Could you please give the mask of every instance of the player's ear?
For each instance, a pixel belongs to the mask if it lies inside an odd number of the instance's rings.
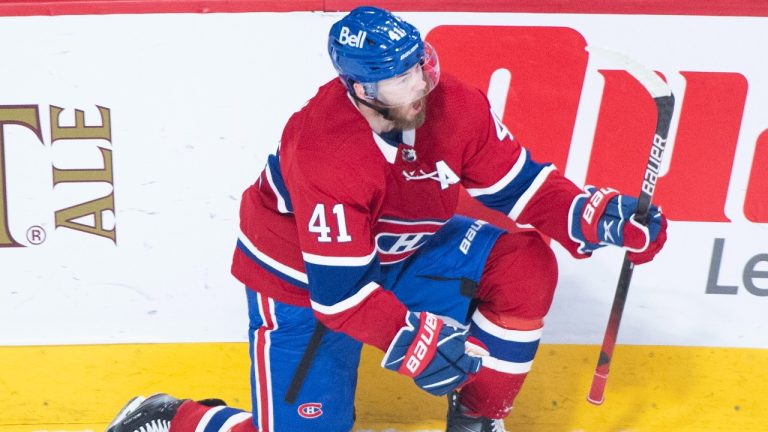
[[[365,89],[364,88],[362,84],[355,82],[353,82],[352,87],[355,94],[359,99],[366,99]]]

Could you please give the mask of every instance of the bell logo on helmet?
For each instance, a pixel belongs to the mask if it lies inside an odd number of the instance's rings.
[[[360,30],[356,35],[350,35],[350,30],[347,26],[343,26],[340,32],[339,39],[339,43],[343,45],[347,45],[351,47],[362,48],[367,35],[367,31]]]
[[[354,9],[340,20],[334,23],[328,34],[328,53],[334,68],[338,73],[344,86],[352,93],[352,83],[374,83],[404,74],[420,63],[427,84],[423,96],[429,93],[439,82],[439,65],[436,54],[430,49],[427,53],[427,47],[417,28],[386,10],[369,6],[361,6]],[[367,97],[377,98],[377,92],[368,92]],[[412,101],[399,102],[406,105]]]

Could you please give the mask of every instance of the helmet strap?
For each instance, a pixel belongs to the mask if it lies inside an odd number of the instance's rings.
[[[377,106],[363,99],[358,97],[353,90],[349,92],[354,100],[371,109],[372,109],[381,115],[385,119],[389,121],[393,120],[390,115],[391,113],[390,109]]]

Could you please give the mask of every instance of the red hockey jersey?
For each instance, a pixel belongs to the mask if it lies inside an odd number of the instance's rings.
[[[426,121],[418,130],[403,131],[399,144],[374,133],[337,78],[324,85],[312,99],[287,122],[277,152],[270,157],[257,182],[243,193],[240,214],[240,233],[232,267],[233,274],[247,286],[285,303],[312,307],[317,317],[328,327],[385,350],[404,321],[405,307],[388,291],[381,288],[380,268],[409,257],[456,212],[460,184],[486,207],[503,212],[520,224],[529,224],[563,244],[575,256],[578,244],[568,237],[568,209],[580,189],[562,176],[552,165],[533,162],[528,151],[517,142],[491,110],[485,95],[445,73],[439,85],[428,95]]]

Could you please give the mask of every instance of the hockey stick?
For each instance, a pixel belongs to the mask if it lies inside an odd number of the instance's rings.
[[[656,73],[617,53],[594,47],[587,47],[588,51],[611,59],[620,65],[644,86],[653,98],[657,108],[657,121],[655,133],[638,201],[635,217],[638,222],[644,225],[648,225],[648,215],[667,140],[674,108],[674,96],[668,86]],[[587,399],[590,403],[598,405],[603,404],[605,388],[621,319],[628,293],[629,287],[633,273],[634,265],[625,253],[613,303],[603,341],[600,354]]]

